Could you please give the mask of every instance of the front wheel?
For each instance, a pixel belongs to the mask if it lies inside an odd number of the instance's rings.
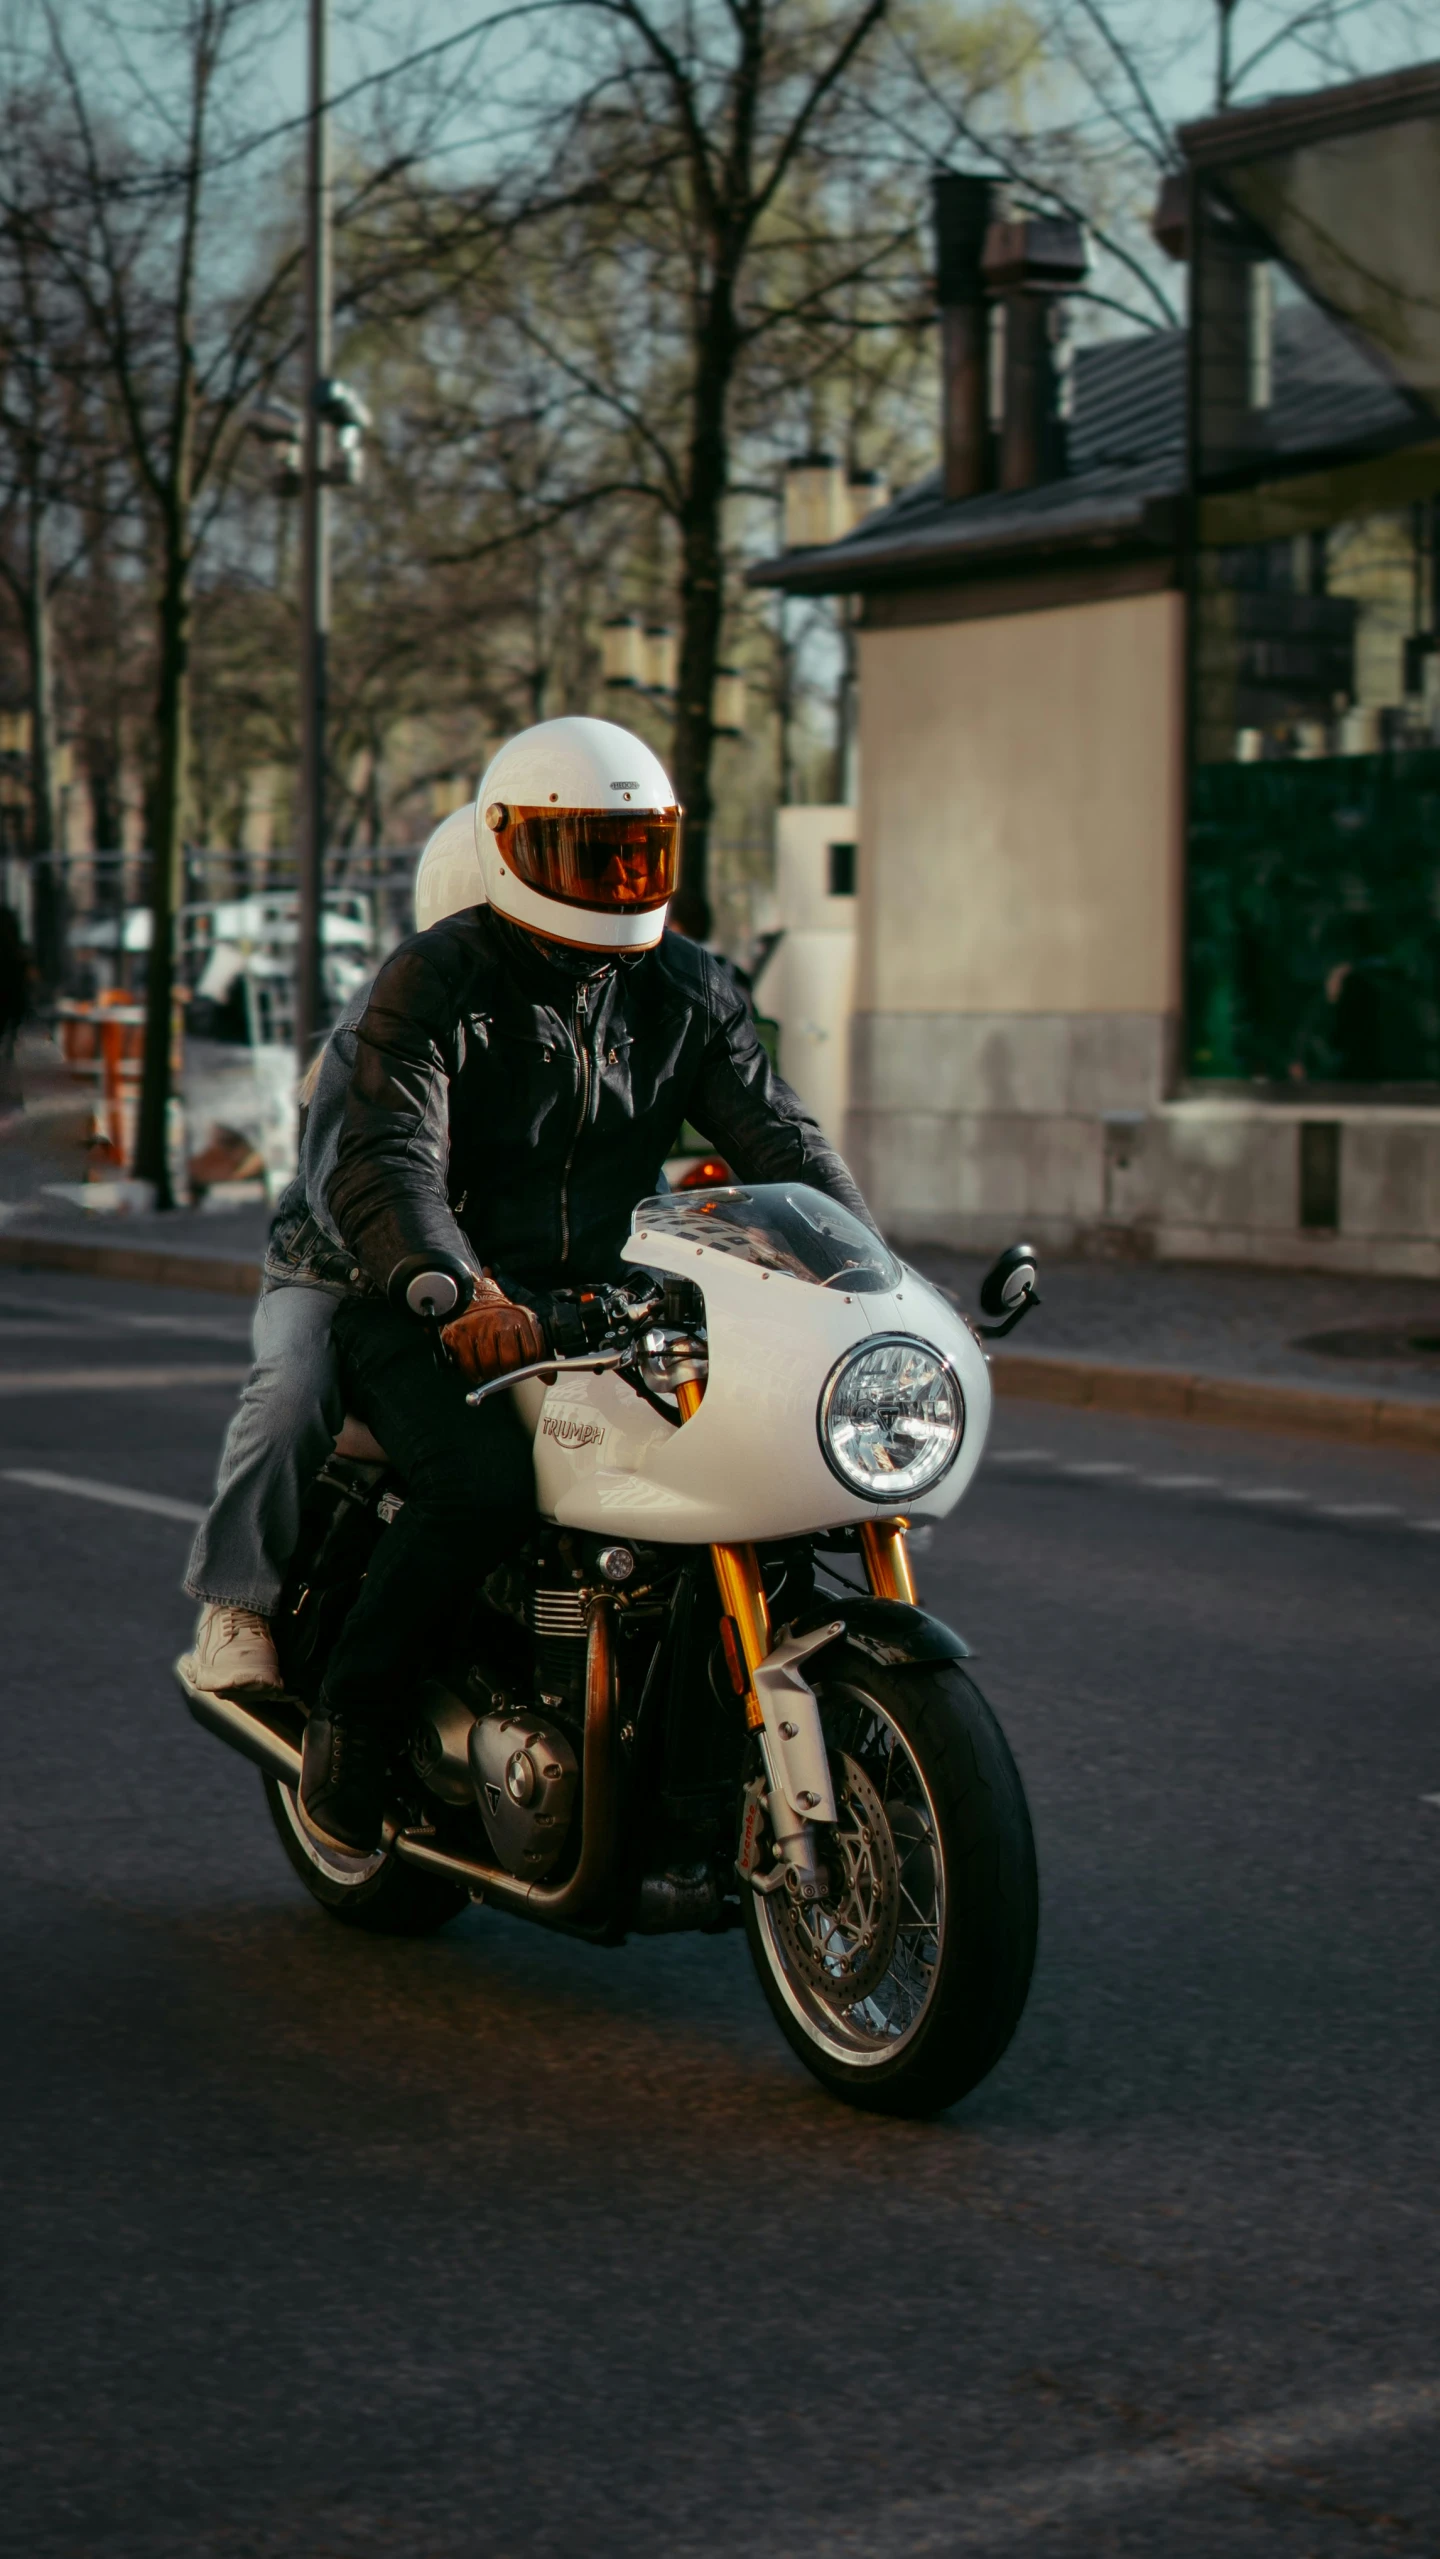
[[[299,1814],[293,1789],[267,1773],[263,1781],[269,1811],[288,1859],[311,1896],[335,1919],[370,1933],[403,1936],[429,1935],[445,1925],[469,1904],[469,1892],[444,1878],[406,1864],[382,1847],[369,1857],[348,1855],[321,1845],[306,1829]]]
[[[898,2115],[930,2114],[954,2103],[987,2076],[1009,2044],[1025,2005],[1038,1938],[1038,1886],[1032,1831],[1021,1781],[1002,1732],[978,1688],[954,1661],[879,1670],[847,1646],[827,1655],[815,1683],[840,1812],[835,1829],[816,1834],[829,1882],[823,1901],[800,1905],[785,1891],[744,1893],[747,1940],[770,2007],[793,2049],[822,2084],[852,2104]]]

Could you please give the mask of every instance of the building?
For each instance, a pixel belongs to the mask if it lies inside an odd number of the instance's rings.
[[[1165,187],[1156,232],[1186,266],[1191,326],[1078,349],[1066,379],[1055,312],[1084,269],[1073,225],[1001,219],[985,180],[950,176],[935,183],[944,389],[941,467],[846,538],[763,564],[757,583],[858,599],[859,732],[858,931],[848,1130],[856,1170],[893,1233],[988,1248],[1023,1227],[1049,1246],[1440,1274],[1440,65],[1218,117],[1179,133],[1185,173]]]

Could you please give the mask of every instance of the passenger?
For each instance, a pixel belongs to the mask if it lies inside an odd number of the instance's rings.
[[[356,1057],[356,1031],[368,1002],[368,991],[349,1005],[300,1087],[301,1128],[298,1173],[282,1195],[271,1230],[253,1330],[254,1363],[222,1449],[214,1500],[194,1540],[183,1585],[201,1604],[192,1651],[180,1665],[190,1684],[214,1693],[275,1692],[284,1687],[271,1624],[297,1538],[305,1494],[333,1448],[344,1419],[344,1401],[330,1332],[336,1306],[353,1291],[360,1272],[324,1205]],[[472,803],[444,820],[425,847],[416,876],[416,922],[419,930],[483,899]]]

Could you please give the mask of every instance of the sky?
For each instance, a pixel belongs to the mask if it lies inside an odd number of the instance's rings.
[[[1215,0],[1121,0],[1105,0],[1109,22],[1148,75],[1159,114],[1171,124],[1213,111]],[[477,9],[474,0],[431,0],[422,8],[395,5],[395,0],[331,0],[331,89],[338,93],[385,71],[416,51],[482,26],[499,12],[504,0]],[[1359,74],[1384,71],[1440,52],[1440,18],[1414,0],[1334,0],[1340,43]],[[303,113],[306,101],[306,8],[288,1],[285,27],[270,61],[268,77],[278,116]],[[1326,85],[1327,73],[1307,42],[1290,39],[1271,50],[1242,90],[1243,103],[1281,91],[1300,91]],[[1238,0],[1234,15],[1234,59],[1240,64],[1303,12],[1299,0]],[[1054,0],[1034,0],[1034,14],[1042,21],[1054,14]],[[458,45],[440,64],[463,63],[467,49]],[[357,111],[354,102],[340,109],[342,118]],[[1117,68],[1116,95],[1126,86]],[[1094,59],[1103,62],[1103,48],[1096,44]]]

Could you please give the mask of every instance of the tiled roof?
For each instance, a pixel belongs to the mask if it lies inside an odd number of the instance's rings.
[[[1066,474],[1025,490],[946,502],[937,468],[844,540],[811,550],[791,551],[752,569],[749,583],[812,593],[848,592],[1021,562],[1034,554],[1071,555],[1116,548],[1169,550],[1177,539],[1173,502],[1184,488],[1187,332],[1178,328],[1081,348],[1076,352]],[[1312,306],[1291,304],[1277,311],[1274,344],[1274,404],[1268,415],[1267,454],[1283,462],[1308,453],[1414,435],[1416,413],[1337,328]]]

